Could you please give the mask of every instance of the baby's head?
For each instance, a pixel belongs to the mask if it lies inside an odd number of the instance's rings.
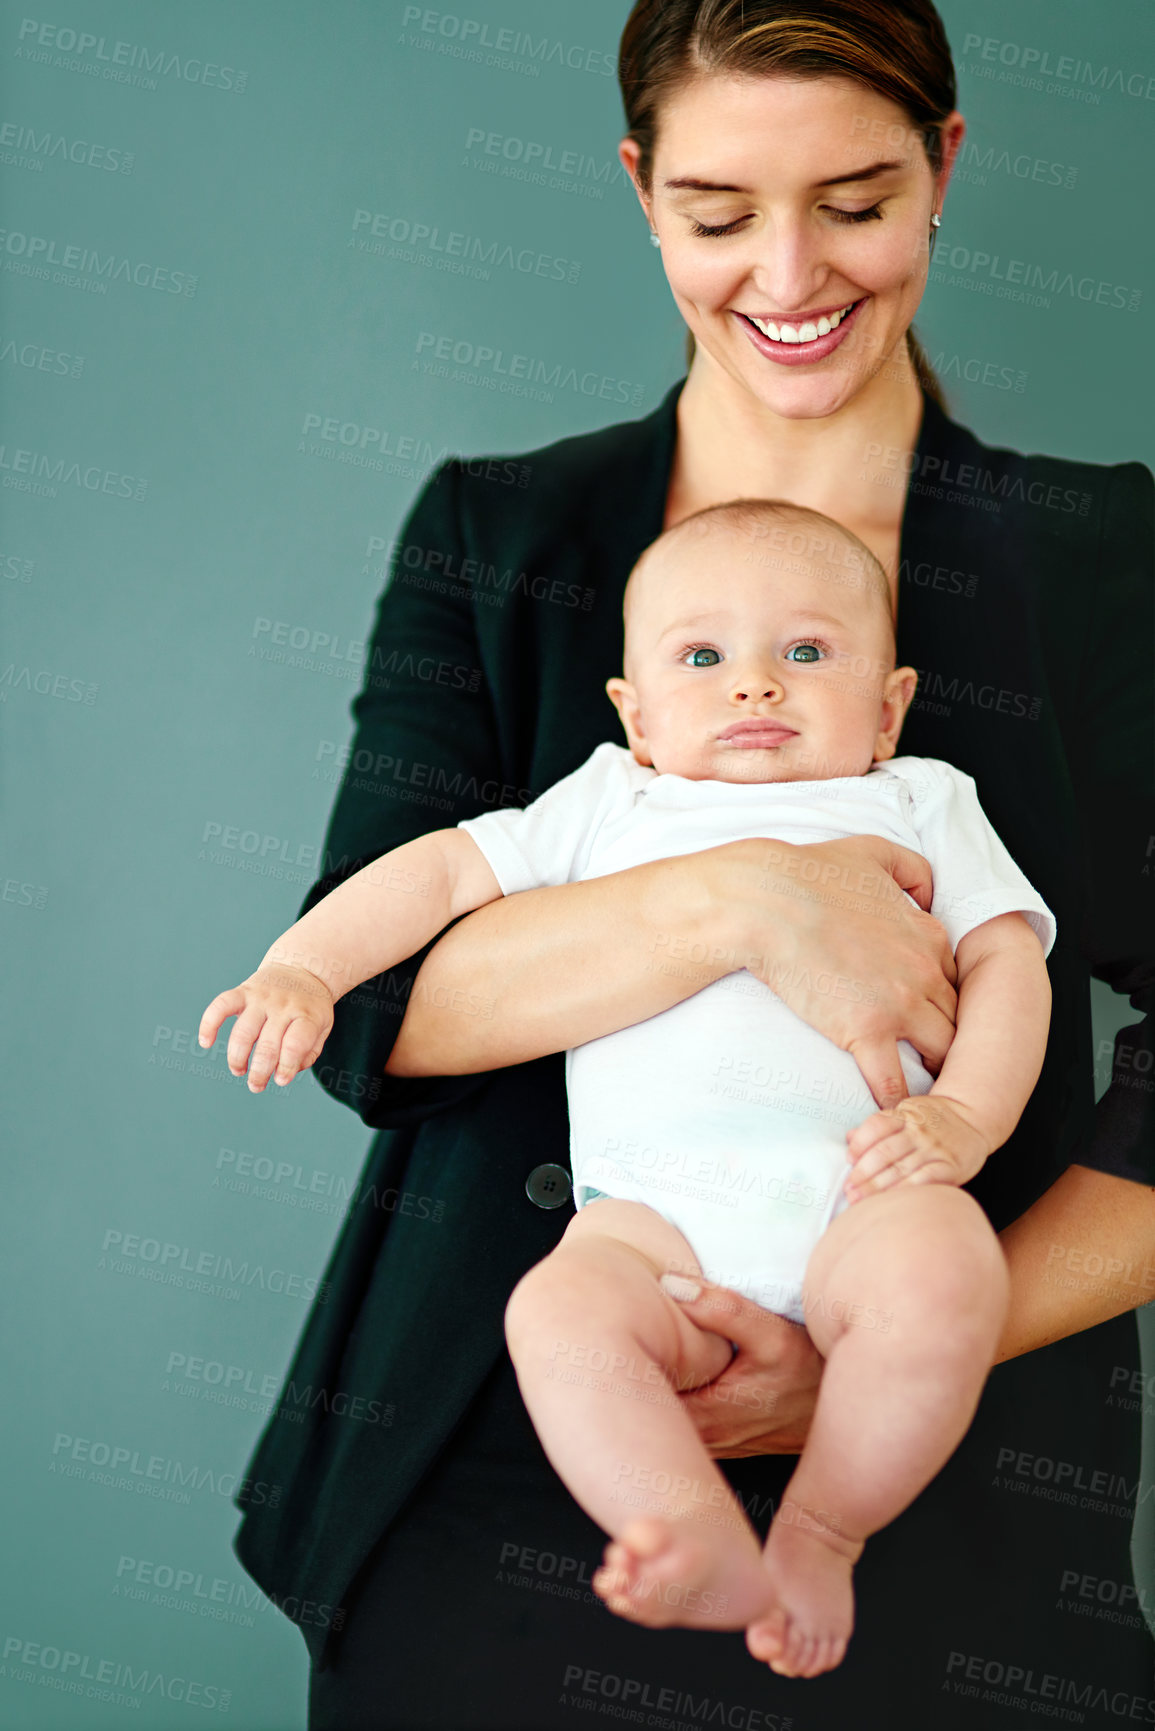
[[[734,782],[817,780],[865,774],[874,762],[892,758],[918,680],[913,667],[895,668],[895,638],[889,581],[876,558],[855,535],[816,511],[781,500],[740,499],[697,512],[658,537],[640,556],[626,585],[624,678],[611,678],[605,686],[622,719],[634,758],[664,774]]]

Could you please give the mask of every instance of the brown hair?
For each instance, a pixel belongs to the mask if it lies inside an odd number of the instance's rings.
[[[848,77],[901,107],[921,137],[933,172],[941,167],[941,124],[956,105],[956,83],[951,53],[942,22],[931,0],[635,0],[619,45],[618,73],[628,132],[639,148],[638,180],[648,193],[661,104],[678,88],[700,73]],[[944,394],[911,325],[905,340],[921,388],[946,412]],[[687,365],[693,358],[694,340],[687,334]]]

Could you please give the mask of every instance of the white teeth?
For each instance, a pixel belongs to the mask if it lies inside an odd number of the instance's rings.
[[[851,309],[854,303],[850,303],[845,307],[832,315],[820,317],[817,323],[807,322],[798,327],[785,323],[779,326],[769,321],[763,321],[751,315],[747,315],[760,331],[774,341],[796,344],[810,342],[827,334],[836,327]]]

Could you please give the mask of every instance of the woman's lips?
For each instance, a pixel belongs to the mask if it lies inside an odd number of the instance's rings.
[[[823,359],[839,345],[848,329],[854,325],[862,307],[870,297],[866,296],[859,299],[833,330],[806,343],[776,342],[757,328],[747,316],[734,310],[734,316],[750,340],[760,353],[783,365],[796,366]]]

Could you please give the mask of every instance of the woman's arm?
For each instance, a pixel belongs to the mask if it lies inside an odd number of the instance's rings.
[[[1092,974],[1123,994],[1146,1019],[1116,1035],[1110,1085],[1096,1106],[1093,1127],[1074,1151],[1074,1161],[1049,1190],[1000,1235],[1012,1275],[1012,1303],[999,1353],[1000,1362],[1155,1300],[1155,904],[1151,875],[1155,868],[1155,489],[1147,467],[1131,462],[1095,470],[1099,523],[1099,569],[1089,574],[1088,619],[1076,701],[1064,712],[1067,749],[1078,802],[1084,905],[1081,946]]]
[[[1155,1300],[1155,1188],[1075,1163],[1021,1217],[999,1235],[1011,1273],[1011,1304],[995,1363],[1000,1363]]]
[[[877,836],[797,847],[761,840],[735,842],[582,882],[523,892],[475,911],[444,934],[422,962],[386,1070],[400,1077],[448,1076],[518,1063],[583,1043],[657,1014],[729,972],[748,967],[806,1021],[853,1055],[880,1106],[906,1095],[896,1041],[908,1038],[932,1070],[938,1070],[954,1032],[954,961],[943,928],[904,894],[929,907],[932,877],[924,859]],[[484,1003],[486,1015],[460,1014],[454,1005]]]

